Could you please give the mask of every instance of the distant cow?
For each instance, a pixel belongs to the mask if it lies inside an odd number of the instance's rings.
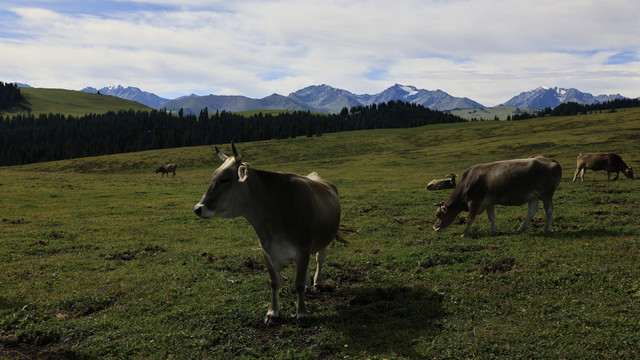
[[[633,173],[632,168],[627,166],[619,155],[612,153],[580,153],[577,158],[577,167],[572,181],[575,181],[579,173],[582,183],[584,180],[584,175],[587,169],[594,171],[605,170],[607,171],[607,178],[609,182],[611,173],[615,172],[614,180],[618,179],[620,171],[628,178],[633,179]]]
[[[457,176],[456,175],[452,173],[453,174],[446,175],[444,179],[436,179],[429,182],[426,187],[427,190],[435,190],[452,189],[456,187],[456,182],[455,180]]]
[[[560,182],[562,171],[559,162],[545,157],[540,156],[532,158],[501,161],[472,166],[463,172],[459,183],[447,201],[437,204],[436,219],[434,230],[441,232],[452,223],[461,211],[469,211],[468,223],[462,237],[467,237],[476,216],[486,210],[491,224],[491,233],[496,234],[494,205],[515,206],[528,203],[529,207],[527,216],[517,232],[523,232],[528,225],[538,209],[539,200],[543,201],[546,214],[546,222],[545,233],[550,232],[553,212],[553,206],[552,197]]]
[[[336,187],[331,183],[322,179],[315,173],[303,176],[288,173],[270,172],[251,168],[248,163],[243,162],[232,142],[233,156],[227,156],[216,150],[223,163],[213,174],[212,180],[203,197],[193,209],[199,217],[208,218],[215,216],[227,218],[245,217],[253,227],[257,234],[270,277],[271,295],[271,303],[265,319],[265,324],[279,316],[279,291],[281,287],[281,269],[293,259],[297,265],[295,288],[298,296],[297,317],[300,322],[308,316],[304,299],[305,285],[310,286],[308,268],[310,255],[315,254],[317,263],[314,281],[314,288],[319,288],[321,281],[321,268],[325,255],[325,248],[337,237],[340,220],[340,204]]]
[[[173,173],[173,177],[175,177],[177,166],[177,164],[171,163],[167,164],[165,164],[156,169],[155,172],[156,174],[160,172],[162,173],[161,177],[165,176],[163,175],[166,174],[167,174],[168,177],[168,173],[172,172]]]

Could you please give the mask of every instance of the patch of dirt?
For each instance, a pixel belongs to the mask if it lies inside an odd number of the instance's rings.
[[[78,358],[74,352],[70,350],[61,347],[61,336],[54,332],[46,332],[44,333],[37,333],[23,338],[19,338],[12,335],[0,338],[0,358],[17,359],[46,359],[53,360],[74,359]]]
[[[92,314],[96,313],[109,307],[113,304],[115,300],[111,301],[107,301],[85,304],[74,306],[68,309],[64,309],[58,312],[56,316],[61,319],[65,320],[72,319],[76,319],[88,316]]]
[[[626,202],[622,200],[617,199],[611,196],[604,196],[606,197],[596,198],[592,198],[587,201],[589,202],[596,205],[609,204],[625,204]]]
[[[214,255],[209,254],[206,252],[202,253],[201,256],[206,264],[213,264],[221,262],[222,260],[213,256]]]
[[[249,270],[250,273],[255,274],[261,273],[265,271],[265,265],[252,259],[253,258],[246,258],[243,262],[244,267],[248,270]]]
[[[149,246],[145,247],[142,251],[147,253],[156,254],[162,252],[166,252],[166,249],[165,249],[160,246],[156,245],[157,246]]]
[[[53,231],[48,235],[51,237],[55,239],[60,239],[65,237],[64,233]]]
[[[30,245],[28,246],[36,246],[38,245],[43,246],[47,246],[48,244],[48,242],[41,240],[38,241],[33,243],[28,244]]]
[[[123,260],[127,261],[132,260],[136,258],[137,253],[138,252],[129,250],[125,250],[117,253],[109,254],[105,257],[105,260]]]
[[[327,262],[326,266],[334,268],[340,270],[337,274],[329,274],[326,272],[322,272],[326,280],[332,280],[338,285],[345,283],[350,284],[361,282],[364,282],[367,272],[372,269],[379,265],[376,261],[364,267],[359,267],[349,263],[348,262],[343,264],[334,262]]]
[[[3,217],[2,222],[6,224],[17,225],[26,224],[26,223],[25,219],[21,219],[13,220],[5,218],[4,219]]]
[[[515,262],[515,258],[506,258],[493,262],[485,259],[479,260],[478,263],[480,266],[480,270],[483,274],[502,273],[510,272],[514,271]]]
[[[125,250],[112,254],[108,254],[105,258],[105,260],[123,260],[127,261],[136,259],[139,255],[143,255],[148,254],[155,255],[161,252],[165,252],[167,250],[157,245],[155,246],[147,246],[140,250]]]

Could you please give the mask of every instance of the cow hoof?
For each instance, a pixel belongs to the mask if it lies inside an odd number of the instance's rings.
[[[268,326],[272,325],[276,325],[278,322],[279,318],[274,316],[267,315],[265,318],[263,323]]]
[[[297,318],[297,322],[298,326],[305,328],[310,326],[311,321],[310,321],[309,317],[305,316],[306,317]]]

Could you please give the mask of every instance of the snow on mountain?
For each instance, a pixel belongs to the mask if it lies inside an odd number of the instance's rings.
[[[354,106],[367,105],[366,96],[364,97],[355,94],[345,90],[339,89],[323,84],[324,85],[313,85],[299,90],[293,93],[289,94],[288,98],[307,104],[323,112],[332,113],[338,113],[345,107],[350,108]]]
[[[138,102],[157,109],[165,108],[172,111],[177,111],[182,108],[185,113],[198,114],[205,106],[211,111],[239,111],[269,109],[338,113],[343,109],[392,101],[401,101],[419,104],[434,110],[447,111],[459,109],[479,109],[485,106],[465,97],[455,97],[441,90],[427,90],[408,85],[396,84],[377,94],[357,94],[323,84],[309,86],[285,96],[274,94],[261,99],[254,99],[243,96],[232,96],[212,95],[200,96],[193,94],[171,100],[162,98],[134,87],[111,86],[98,89],[87,87],[81,91],[115,96]],[[571,88],[546,87],[542,86],[533,90],[520,93],[503,104],[523,108],[553,108],[562,103],[575,102],[582,104],[591,104],[626,98],[619,94],[594,96]]]
[[[582,92],[573,88],[568,89],[555,87],[554,88],[544,87],[542,86],[530,91],[523,92],[507,101],[502,105],[524,107],[554,108],[562,103],[573,102],[587,105],[600,103],[617,99],[623,99],[626,98],[619,94],[611,95],[602,95],[594,96],[591,94]]]
[[[335,113],[339,112],[345,107],[349,109],[354,106],[363,106],[392,101],[401,101],[419,104],[434,110],[449,110],[461,108],[480,108],[484,106],[467,98],[462,98],[454,97],[440,90],[432,91],[417,88],[413,86],[396,84],[381,92],[373,95],[366,94],[358,95],[345,90],[335,88],[322,84],[324,85],[310,86],[297,91],[289,95],[290,98],[294,98],[323,110],[324,112]]]

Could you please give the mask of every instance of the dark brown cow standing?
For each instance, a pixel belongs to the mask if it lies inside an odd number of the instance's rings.
[[[175,177],[177,166],[177,164],[169,163],[170,164],[165,164],[156,169],[155,172],[156,174],[160,172],[162,173],[161,177],[165,176],[163,175],[166,174],[167,174],[168,177],[168,173],[171,172],[173,173],[173,177]]]
[[[634,178],[632,168],[627,166],[626,164],[619,155],[612,153],[580,153],[577,158],[577,167],[572,181],[575,181],[579,174],[582,182],[584,181],[584,176],[587,169],[594,171],[605,170],[607,171],[607,177],[608,181],[611,181],[610,177],[611,173],[615,172],[615,176],[613,180],[617,180],[619,176],[619,172],[622,172],[627,178],[632,179]]]
[[[527,216],[517,232],[523,232],[528,225],[538,209],[539,200],[543,201],[546,214],[546,222],[545,233],[550,233],[553,213],[553,195],[559,184],[562,173],[561,167],[557,161],[541,156],[531,158],[501,161],[473,166],[464,171],[457,186],[447,201],[439,203],[434,226],[434,230],[441,232],[452,223],[460,212],[469,211],[468,223],[462,237],[467,237],[476,216],[486,210],[491,224],[491,233],[496,234],[494,205],[517,206],[528,202],[529,206]]]
[[[269,272],[271,291],[271,303],[265,319],[265,324],[279,316],[279,291],[281,287],[280,269],[294,259],[297,265],[295,288],[298,296],[297,317],[300,322],[308,316],[304,299],[305,285],[310,286],[308,268],[310,255],[315,254],[317,263],[314,285],[316,289],[321,285],[321,268],[325,255],[325,248],[336,238],[340,221],[340,205],[336,186],[320,178],[316,172],[303,176],[287,173],[278,173],[254,169],[244,162],[232,143],[233,156],[226,156],[216,148],[218,155],[224,162],[213,174],[212,180],[203,197],[193,209],[199,217],[208,218],[215,216],[227,218],[245,217],[253,227],[259,239],[264,258]]]

